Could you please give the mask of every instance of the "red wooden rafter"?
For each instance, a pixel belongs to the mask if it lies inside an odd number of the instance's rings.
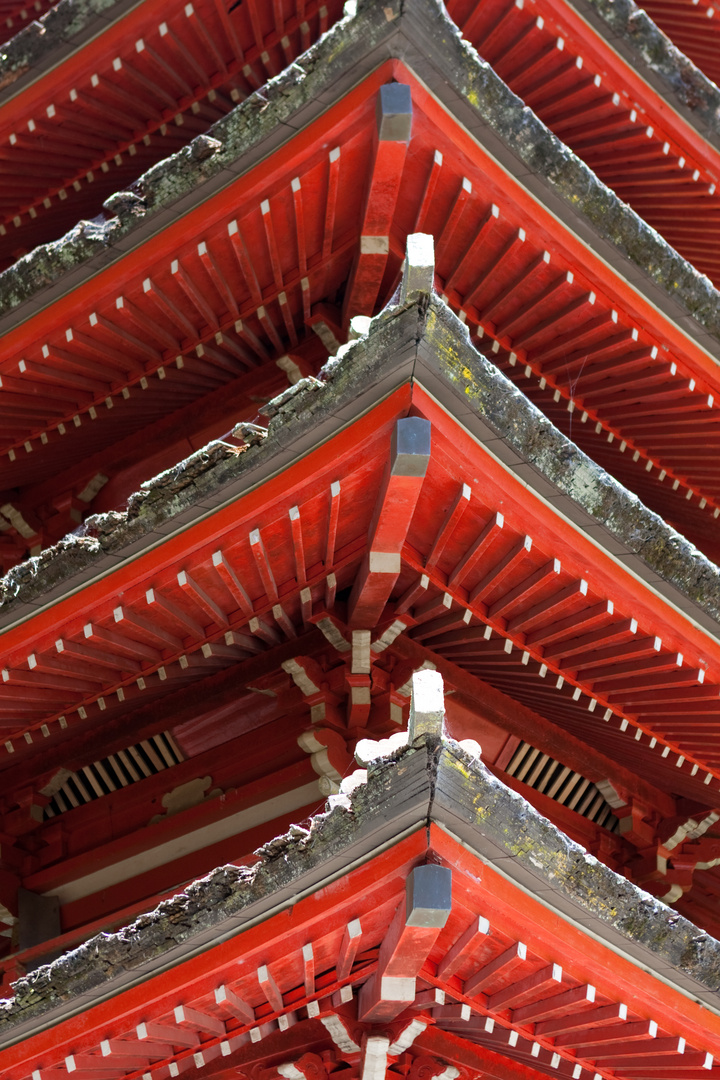
[[[473,0],[453,0],[448,9],[467,37],[504,80],[560,139],[573,149],[593,170],[696,267],[716,281],[720,276],[716,239],[720,228],[720,160],[715,149],[668,107],[655,90],[593,29],[570,8],[556,0],[529,0],[521,5],[510,0],[493,0],[488,4],[478,4]],[[659,13],[672,23],[671,39],[681,48],[689,39],[679,26],[702,26],[702,42],[720,32],[706,12],[714,9],[671,0],[660,0],[646,9],[652,18]],[[709,56],[714,47],[704,45]],[[693,58],[693,49],[684,50]]]
[[[104,197],[127,187],[139,174],[204,131],[299,55],[342,14],[340,0],[280,0],[275,11],[255,0],[247,0],[229,13],[218,0],[195,0],[171,10],[153,0],[147,1],[0,107],[0,168],[4,176],[0,201],[0,266],[5,267],[17,254],[59,236],[94,204],[99,213]]]
[[[153,242],[152,275],[129,256],[93,280],[83,314],[65,315],[61,301],[43,313],[42,331],[32,320],[9,337],[0,401],[8,443],[0,472],[8,489],[34,482],[43,475],[49,455],[66,472],[70,498],[86,487],[88,454],[94,454],[92,475],[107,475],[109,446],[164,414],[251,375],[258,364],[273,359],[302,372],[313,329],[333,334],[322,300],[329,276],[342,280],[350,271],[358,247],[364,182],[372,193],[373,157],[366,154],[373,131],[376,87],[371,80],[321,122],[333,151],[296,158],[290,148],[286,181],[266,199],[262,181],[240,208],[224,209],[226,192],[184,219],[182,242],[171,226]],[[640,312],[637,299],[604,268],[602,284],[587,274],[600,268],[574,250],[571,237],[557,234],[552,246],[542,233],[536,205],[531,216],[539,224],[529,229],[521,190],[494,187],[492,164],[474,151],[477,168],[463,177],[447,149],[450,137],[463,144],[461,130],[435,127],[432,104],[412,81],[414,104],[412,172],[403,171],[404,202],[416,200],[417,214],[438,239],[438,278],[449,299],[482,338],[482,346],[531,392],[592,453],[601,450],[650,504],[674,520],[685,514],[700,541],[711,544],[713,514],[720,513],[716,457],[716,377],[688,340],[669,340],[677,332]],[[27,524],[30,539],[11,531],[18,548],[42,542],[44,509],[38,522],[37,504],[14,496],[12,505]],[[392,289],[401,257],[391,233],[383,289]],[[365,110],[359,127],[348,126],[344,116],[349,107]],[[288,222],[293,240],[280,250],[274,237]],[[343,183],[344,199],[336,203],[336,184]],[[422,204],[432,187],[432,207]],[[626,385],[616,390],[619,372]],[[705,436],[698,446],[698,424]]]
[[[514,1063],[528,1071],[506,1074],[530,1078],[546,1073],[588,1080],[593,1076],[656,1076],[658,1067],[679,1076],[711,1075],[717,1032],[697,1030],[680,995],[664,990],[665,1012],[652,1001],[645,1016],[620,996],[632,985],[631,964],[603,949],[582,955],[582,933],[567,935],[561,961],[547,959],[560,945],[557,929],[550,935],[544,918],[530,927],[528,942],[518,940],[512,928],[537,902],[506,888],[493,897],[494,870],[486,867],[482,887],[465,877],[474,856],[456,857],[454,841],[443,839],[433,825],[431,835],[441,861],[418,866],[407,877],[409,889],[420,871],[454,876],[452,909],[435,912],[437,926],[413,928],[413,904],[397,894],[397,877],[387,878],[400,853],[385,857],[386,868],[376,868],[365,896],[348,894],[323,923],[303,924],[319,902],[307,900],[279,937],[266,934],[251,942],[246,934],[220,948],[225,957],[199,980],[194,976],[180,992],[175,971],[174,986],[141,999],[130,990],[120,997],[124,1007],[116,1020],[112,1003],[99,1038],[91,1018],[83,1033],[56,1031],[54,1048],[40,1035],[6,1052],[9,1080],[118,1075],[165,1077],[211,1065],[210,1075],[221,1075],[225,1064],[261,1062],[268,1052],[293,1060],[294,1033],[304,1036],[303,1052],[332,1048],[330,1058],[356,1068],[371,1053],[384,1069],[401,1054],[409,1065],[423,1053],[467,1067],[474,1053],[478,1068]],[[410,1012],[400,1000],[392,1005],[378,1030],[366,1004],[384,970],[395,972],[385,985],[388,994],[394,978],[413,988]],[[644,973],[633,998],[649,989],[652,978]],[[597,986],[587,983],[588,971],[602,976]],[[313,956],[314,971],[308,987],[307,958]],[[233,954],[243,947],[240,966]],[[308,1020],[320,1020],[322,1024],[306,1028]],[[345,943],[354,941],[352,959]],[[426,910],[420,922],[433,921]],[[285,1032],[282,1043],[270,1037]],[[413,838],[404,847],[418,846]]]

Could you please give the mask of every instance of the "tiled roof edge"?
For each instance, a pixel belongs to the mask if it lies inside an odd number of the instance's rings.
[[[29,24],[0,46],[0,103],[7,96],[5,92],[13,90],[16,81],[46,61],[51,60],[53,52],[58,52],[79,35],[92,30],[93,24],[106,15],[114,16],[113,8],[124,11],[127,5],[123,0],[61,0],[44,15]]]
[[[89,517],[82,530],[8,572],[0,581],[0,614],[7,619],[31,614],[47,595],[61,593],[65,582],[70,589],[77,575],[94,576],[113,555],[116,564],[171,528],[175,519],[182,528],[194,512],[203,513],[212,500],[220,501],[226,486],[241,494],[242,485],[256,483],[257,470],[273,470],[273,459],[304,437],[312,438],[342,407],[370,390],[384,372],[392,372],[395,353],[417,343],[419,358],[415,377],[422,382],[422,362],[431,366],[434,373],[475,415],[581,511],[585,524],[603,527],[649,569],[645,576],[651,585],[665,581],[686,602],[685,611],[716,634],[720,617],[720,568],[632,494],[565,436],[469,341],[467,328],[438,296],[433,298],[428,309],[389,307],[371,323],[370,335],[342,348],[339,359],[328,362],[319,380],[304,380],[282,396],[265,438],[252,439],[242,451],[216,441],[146,483],[129,501],[126,511]]]
[[[134,181],[125,199],[119,191],[105,200],[111,217],[79,221],[69,232],[57,240],[38,246],[0,274],[0,320],[36,297],[42,303],[42,292],[54,284],[62,288],[63,279],[119,244],[159,212],[172,206],[209,180],[227,171],[226,184],[244,170],[226,171],[279,130],[289,139],[296,131],[285,123],[294,112],[331,85],[352,50],[366,50],[392,30],[382,11],[371,10],[361,19],[342,19],[295,62],[256,91],[215,124],[175,154],[159,162]],[[27,316],[19,310],[19,322]],[[102,258],[98,270],[107,263]]]
[[[49,287],[123,240],[162,210],[169,209],[203,183],[224,173],[229,183],[238,173],[235,163],[273,133],[285,130],[289,139],[296,130],[286,123],[298,109],[332,86],[348,64],[365,55],[397,28],[414,41],[433,42],[432,59],[451,87],[521,161],[565,203],[573,215],[589,224],[597,237],[611,245],[659,289],[681,316],[687,312],[720,343],[720,295],[708,278],[686,261],[651,227],[617,196],[517,98],[460,34],[439,0],[403,0],[402,14],[392,18],[387,13],[399,8],[399,0],[391,5],[365,0],[355,18],[343,18],[291,66],[176,154],[152,167],[132,185],[133,195],[125,200],[112,196],[118,214],[107,221],[79,222],[63,239],[38,247],[0,275],[0,319]],[[221,145],[211,146],[208,135]]]
[[[0,1003],[0,1040],[7,1045],[23,1035],[31,1021],[35,1029],[59,1022],[91,1000],[93,1004],[182,961],[184,949],[210,946],[298,900],[298,891],[313,891],[329,877],[341,874],[350,861],[371,858],[378,845],[397,841],[399,810],[405,811],[404,828],[433,821],[458,830],[464,843],[491,864],[499,857],[502,872],[572,919],[663,976],[716,1008],[720,975],[720,942],[592,857],[489,772],[479,760],[454,741],[423,736],[412,745],[369,765],[367,780],[347,796],[332,796],[327,809],[260,848],[258,863],[251,868],[232,866],[219,868],[118,932],[100,935],[14,983],[15,997]],[[414,806],[408,824],[406,806]]]
[[[706,138],[708,133],[720,140],[720,88],[693,63],[633,0],[573,0],[578,11],[588,5],[610,31],[625,43],[637,59],[661,80],[668,92],[683,108],[683,114]]]

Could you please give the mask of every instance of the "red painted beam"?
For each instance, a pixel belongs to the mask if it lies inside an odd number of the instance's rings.
[[[397,420],[393,433],[389,459],[376,503],[372,522],[368,534],[368,553],[356,578],[348,605],[348,624],[353,627],[372,628],[377,624],[401,570],[401,551],[411,523],[420,494],[430,458],[430,423],[416,416]]]
[[[411,89],[407,84],[392,82],[380,88],[377,101],[377,128],[374,146],[374,155],[368,185],[359,241],[359,247],[346,289],[343,313],[346,325],[354,315],[372,315],[390,251],[390,233],[402,181],[403,168],[411,135],[412,117]]]
[[[447,868],[431,864],[415,868],[408,877],[406,894],[381,945],[377,971],[362,988],[358,1001],[358,1018],[364,1022],[384,1022],[392,1019],[415,1000],[416,979],[449,916],[452,904],[451,889],[451,875]]]

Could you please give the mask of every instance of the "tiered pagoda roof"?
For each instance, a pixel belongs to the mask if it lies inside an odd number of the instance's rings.
[[[521,1080],[546,1075],[588,1080],[600,1076],[656,1077],[713,1075],[712,1060],[718,1039],[716,1014],[718,943],[594,861],[487,772],[469,746],[438,737],[425,722],[410,746],[389,755],[383,744],[362,744],[369,768],[353,774],[325,812],[264,847],[252,871],[227,867],[202,880],[119,935],[105,935],[18,983],[18,998],[0,1019],[0,1030],[24,1032],[27,1038],[5,1051],[6,1076],[20,1078],[35,1061],[41,1080],[65,1075],[158,1075],[238,1076],[262,1069],[264,1075],[373,1075],[488,1076]],[[168,1047],[176,1046],[171,1066],[153,1064]],[[186,968],[181,1001],[176,980],[179,966]],[[642,994],[657,994],[648,1016]]]
[[[717,1073],[716,936],[720,936],[720,644],[719,299],[715,246],[720,93],[636,8],[589,3],[404,0],[335,3],[62,4],[4,45],[0,65],[1,214],[0,387],[0,772],[0,916],[5,988],[16,993],[0,1014],[0,1060],[10,1080],[162,1080],[190,1069],[207,1076],[355,1080],[559,1076],[683,1080]],[[443,676],[447,697],[431,717],[421,693]]]

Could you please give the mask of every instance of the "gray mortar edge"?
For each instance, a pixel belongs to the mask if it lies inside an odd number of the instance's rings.
[[[433,821],[456,837],[483,861],[493,863],[502,874],[566,920],[687,996],[717,1013],[720,1002],[720,942],[589,855],[487,770],[481,761],[452,740],[421,736],[414,744],[368,766],[367,783],[356,788],[349,797],[332,797],[324,811],[258,849],[259,862],[253,868],[222,866],[117,933],[97,935],[69,953],[23,977],[14,984],[15,997],[0,1003],[0,1045],[7,1046],[62,1020],[188,959],[268,918],[398,843],[402,838]]]
[[[238,179],[328,109],[333,102],[324,99],[335,89],[339,97],[373,68],[372,60],[365,64],[359,77],[355,68],[397,29],[381,10],[372,6],[362,19],[345,19],[335,25],[303,55],[177,153],[154,165],[129,186],[136,198],[124,201],[110,219],[81,220],[60,239],[39,246],[0,274],[0,334],[11,330],[94,276],[157,233],[177,218]],[[221,144],[218,148],[208,143],[208,136]]]
[[[671,40],[633,0],[566,0],[569,4],[618,54],[623,60],[634,67],[637,74],[716,150],[720,150],[720,88],[674,45]]]
[[[199,136],[185,148],[149,170],[131,186],[142,202],[133,201],[107,222],[81,222],[62,239],[38,248],[0,275],[0,330],[19,323],[131,249],[168,221],[173,208],[187,210],[232,181],[297,132],[294,123],[307,124],[367,74],[382,56],[419,57],[435,72],[433,92],[476,138],[480,128],[484,142],[510,172],[635,289],[720,362],[720,296],[706,276],[699,273],[608,188],[518,99],[462,37],[438,0],[392,0],[392,4],[361,0],[356,18],[344,18],[284,72],[216,123],[207,133],[222,145],[200,161],[206,136]]]
[[[318,380],[302,380],[268,405],[271,416],[267,437],[258,436],[242,451],[216,441],[141,486],[124,511],[92,516],[84,524],[84,535],[70,535],[42,554],[10,570],[0,582],[0,628],[4,630],[34,616],[40,610],[85,587],[267,481],[329,439],[390,394],[399,385],[414,377],[463,426],[530,488],[648,588],[660,594],[694,624],[717,639],[720,619],[720,569],[559,431],[470,341],[468,329],[438,296],[404,308],[390,306],[372,322],[369,335],[342,349],[340,358],[329,361]]]
[[[61,0],[40,18],[30,23],[0,46],[0,107],[5,105],[21,92],[59,65],[80,48],[107,29],[145,0]]]

